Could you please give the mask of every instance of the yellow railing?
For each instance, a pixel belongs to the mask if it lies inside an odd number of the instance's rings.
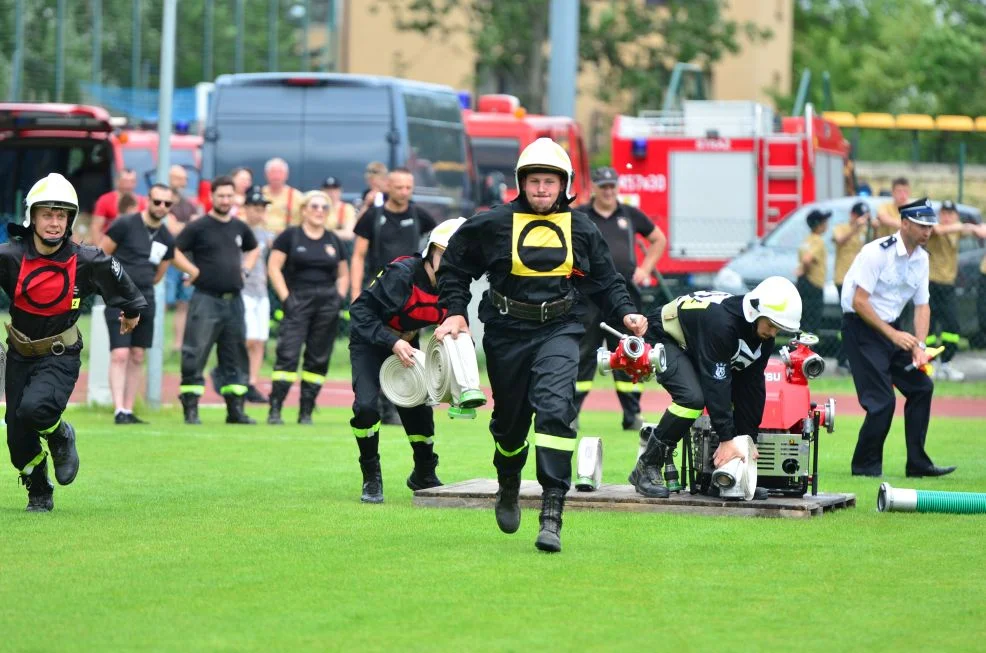
[[[958,115],[940,115],[936,117],[925,114],[899,114],[863,112],[858,114],[842,111],[828,111],[823,113],[823,117],[841,128],[852,128],[921,131],[986,132],[986,116],[973,117]]]

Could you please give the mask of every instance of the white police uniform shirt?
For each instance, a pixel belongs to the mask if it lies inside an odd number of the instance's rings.
[[[844,313],[856,313],[852,306],[856,288],[860,287],[870,293],[869,302],[881,320],[892,323],[898,319],[906,304],[913,298],[915,305],[924,305],[929,303],[929,257],[923,247],[916,247],[909,257],[899,231],[892,236],[880,238],[865,245],[855,259],[845,277],[841,298],[841,306]]]

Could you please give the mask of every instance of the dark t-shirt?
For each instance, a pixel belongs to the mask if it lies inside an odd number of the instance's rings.
[[[646,238],[653,232],[655,226],[645,214],[634,207],[620,203],[613,214],[606,218],[597,213],[593,207],[591,202],[576,208],[588,216],[600,231],[609,247],[616,268],[629,282],[637,265],[635,249],[635,238],[637,233]]]
[[[180,201],[171,207],[170,212],[176,219],[179,224],[187,224],[196,214],[196,207],[186,198],[182,197]]]
[[[162,222],[156,230],[145,224],[139,212],[116,218],[105,234],[118,245],[113,254],[137,287],[148,299],[153,299],[153,285],[155,273],[161,261],[173,259],[175,242],[173,237]]]
[[[434,218],[427,212],[412,203],[404,213],[394,213],[383,207],[372,207],[361,217],[354,228],[354,233],[370,241],[368,253],[369,269],[372,274],[376,274],[386,264],[401,256],[410,256],[420,253],[422,236],[432,230],[436,225]],[[374,241],[379,237],[379,242]]]
[[[337,279],[339,263],[344,260],[344,251],[342,241],[332,232],[327,229],[320,239],[314,240],[308,237],[301,227],[290,227],[277,236],[271,249],[286,253],[286,259],[283,271],[288,290],[294,292],[300,288],[323,287],[333,288]]]
[[[249,225],[235,218],[224,223],[208,214],[187,224],[176,239],[176,247],[191,258],[201,272],[192,285],[213,295],[237,291],[243,289],[243,282],[241,264],[242,260],[241,253],[251,251],[259,245]]]

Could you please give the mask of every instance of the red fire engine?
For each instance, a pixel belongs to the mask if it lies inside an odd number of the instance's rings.
[[[668,237],[668,250],[659,263],[659,272],[668,275],[713,273],[753,240],[765,235],[790,212],[805,203],[843,196],[843,164],[849,146],[836,125],[814,114],[809,104],[804,116],[780,118],[767,106],[747,101],[685,101],[680,112],[643,112],[639,117],[617,116],[612,129],[612,162],[619,175],[620,200],[636,206],[649,215]]]

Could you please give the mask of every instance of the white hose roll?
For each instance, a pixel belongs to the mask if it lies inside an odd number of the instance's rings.
[[[448,354],[452,369],[454,382],[461,391],[456,393],[456,400],[463,390],[480,390],[480,378],[474,343],[469,334],[461,333],[454,338],[446,337],[442,342]]]
[[[416,350],[414,354],[415,365],[408,368],[404,366],[396,355],[389,356],[384,362],[380,370],[380,385],[383,392],[388,399],[397,406],[408,408],[422,405],[428,403],[429,399],[428,383],[426,376],[426,358],[424,353]]]
[[[447,336],[439,342],[433,335],[425,348],[427,374],[429,394],[434,402],[458,404],[463,391],[471,390],[478,391],[480,387],[479,373],[474,344],[469,334],[461,333],[454,338]]]
[[[752,456],[752,452],[754,445],[750,436],[743,435],[734,437],[733,441],[737,446],[745,460],[738,458],[729,461],[713,473],[712,480],[719,488],[720,496],[724,498],[741,498],[747,500],[753,500],[757,482],[757,465]]]
[[[453,376],[451,363],[446,349],[433,335],[429,340],[425,348],[426,366],[426,389],[433,403],[451,403],[453,399]]]

